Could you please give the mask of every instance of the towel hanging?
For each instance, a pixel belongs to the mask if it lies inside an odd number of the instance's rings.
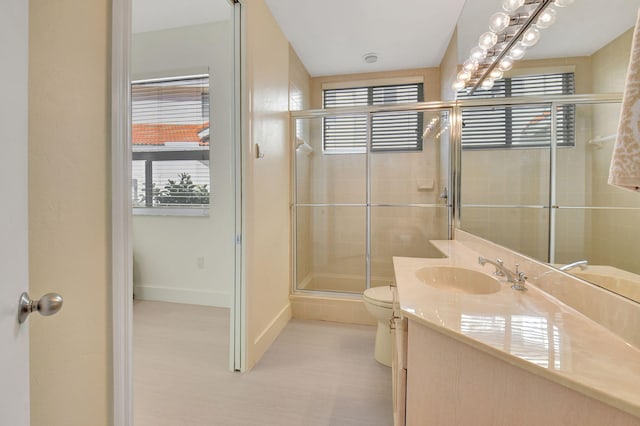
[[[630,61],[628,69],[617,136],[610,167],[608,183],[624,189],[640,192],[640,10],[633,36]]]

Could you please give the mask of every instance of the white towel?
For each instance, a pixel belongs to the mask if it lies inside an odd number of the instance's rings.
[[[626,189],[640,192],[640,12],[638,13],[638,21],[634,30],[629,67],[627,74],[620,119],[616,141],[611,162],[608,183]]]

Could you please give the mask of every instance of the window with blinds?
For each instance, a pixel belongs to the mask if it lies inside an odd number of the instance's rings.
[[[462,113],[462,149],[512,148],[525,147],[549,147],[551,138],[551,105],[532,104],[532,105],[479,107],[463,108]],[[496,98],[524,96],[565,95],[575,93],[574,73],[558,73],[554,74],[519,76],[497,80],[493,88],[487,91],[477,91],[471,96],[461,91],[458,95],[458,99]],[[575,105],[564,105],[558,108],[556,134],[558,146],[575,146]]]
[[[132,188],[133,206],[139,208],[184,208],[191,207],[208,208],[210,193],[209,145],[210,141],[209,118],[209,75],[198,75],[183,77],[137,81],[131,84],[132,106],[132,136],[133,156],[132,173],[133,177]]]
[[[423,121],[422,114],[417,112],[372,113],[371,124],[371,151],[422,151],[422,135]],[[411,103],[420,102],[424,100],[422,83],[404,84],[335,89],[327,89],[323,91],[323,106],[328,109],[332,108]],[[365,153],[367,146],[367,119],[365,114],[354,114],[324,118],[323,133],[323,145],[325,153]]]

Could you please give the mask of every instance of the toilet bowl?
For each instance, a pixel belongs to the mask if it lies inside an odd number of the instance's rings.
[[[392,342],[389,321],[392,317],[393,301],[393,296],[390,286],[371,287],[363,292],[363,301],[366,308],[369,313],[377,319],[377,329],[375,343],[375,351],[374,356],[377,361],[386,366],[391,366],[391,350]]]

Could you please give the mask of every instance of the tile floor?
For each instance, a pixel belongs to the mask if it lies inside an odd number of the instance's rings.
[[[243,374],[228,372],[229,311],[225,309],[159,302],[134,301],[134,404],[135,426],[230,426],[241,425],[314,426],[318,425],[352,426],[392,426],[391,371],[373,360],[375,327],[302,320],[292,320],[258,364],[251,372]]]

